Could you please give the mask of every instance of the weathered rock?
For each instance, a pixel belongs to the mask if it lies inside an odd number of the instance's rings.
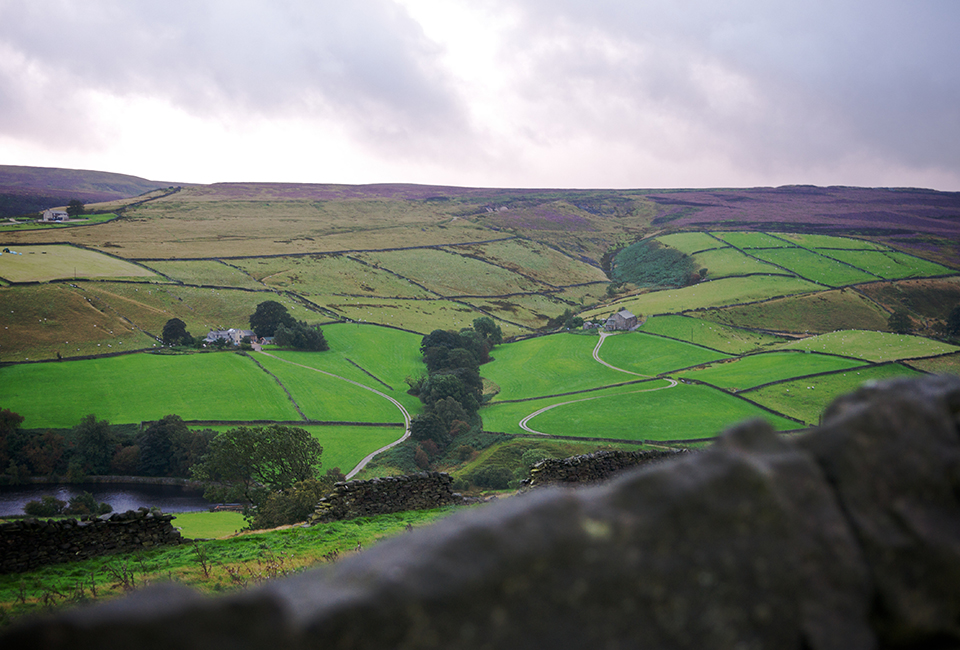
[[[635,451],[605,450],[588,454],[559,459],[545,459],[537,463],[531,468],[530,477],[523,482],[523,488],[543,487],[552,485],[577,486],[604,481],[627,469],[659,462],[687,452],[683,450],[639,450]]]
[[[960,380],[929,379],[871,389],[836,403],[821,429],[795,442],[784,440],[759,421],[739,426],[706,451],[626,474],[602,486],[577,490],[547,489],[456,515],[335,564],[240,595],[209,600],[148,590],[135,599],[25,624],[0,639],[4,647],[68,648],[91,647],[185,648],[495,648],[562,647],[617,648],[797,648],[955,647],[960,644],[960,591],[958,473]]]
[[[421,509],[429,509],[451,505],[461,505],[466,502],[461,495],[452,491],[452,479],[448,474],[439,472],[423,472],[413,475],[377,478],[336,483],[333,491],[321,499],[309,523],[314,524],[374,515]]]

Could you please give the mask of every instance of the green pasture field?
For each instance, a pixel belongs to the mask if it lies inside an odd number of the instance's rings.
[[[403,417],[398,408],[386,399],[370,391],[340,379],[262,354],[255,354],[256,360],[281,381],[307,418],[323,421],[350,422],[403,423]]]
[[[323,330],[331,352],[350,359],[395,389],[405,391],[408,387],[404,381],[406,377],[426,372],[419,349],[422,339],[421,335],[385,327],[341,323],[324,326]]]
[[[532,429],[549,434],[633,440],[677,440],[713,437],[732,425],[747,419],[758,417],[765,419],[777,430],[792,430],[800,427],[797,423],[767,412],[748,402],[721,391],[704,386],[679,384],[674,387],[657,391],[614,396],[607,396],[558,406],[533,418],[527,423]]]
[[[246,357],[230,352],[176,355],[136,354],[117,357],[54,363],[12,365],[0,368],[0,404],[24,416],[26,428],[69,428],[77,424],[83,416],[90,414],[114,424],[133,423],[159,419],[168,414],[176,414],[187,420],[296,420],[300,418],[280,386]]]
[[[0,276],[11,282],[47,282],[60,279],[92,278],[134,279],[138,280],[159,279],[154,272],[123,260],[94,251],[66,245],[38,245],[34,246],[18,245],[9,248],[19,254],[5,253],[0,254]]]
[[[381,325],[391,325],[423,334],[427,334],[435,329],[458,329],[472,325],[473,320],[485,314],[466,304],[449,300],[405,300],[386,298],[338,297],[318,298],[310,298],[319,304],[349,320]],[[520,333],[520,328],[504,325],[502,329],[505,336]]]
[[[180,530],[183,537],[190,539],[214,539],[228,537],[240,531],[246,524],[241,513],[228,511],[218,512],[199,511],[195,512],[174,513],[175,518],[173,525]]]
[[[665,245],[669,246],[689,255],[692,255],[704,250],[727,247],[726,243],[711,236],[710,234],[702,232],[679,232],[655,237],[656,240]]]
[[[440,509],[403,512],[331,523],[305,528],[296,526],[278,530],[242,534],[223,539],[200,542],[199,547],[207,562],[209,572],[205,575],[196,546],[189,544],[161,547],[135,554],[110,555],[66,564],[49,565],[27,573],[0,575],[0,626],[4,627],[22,616],[82,602],[107,600],[127,593],[117,576],[126,573],[137,587],[168,581],[184,584],[205,593],[219,593],[258,585],[271,578],[297,572],[330,561],[332,555],[345,556],[351,554],[359,542],[364,550],[404,532],[410,527],[419,528],[462,510],[454,506]],[[232,580],[228,567],[236,578]]]
[[[248,274],[228,264],[214,260],[202,260],[198,261],[157,261],[144,263],[150,268],[166,276],[183,283],[187,284],[244,288],[263,290],[264,285],[251,278]]]
[[[755,351],[781,343],[783,339],[775,336],[732,327],[692,317],[676,315],[666,315],[648,318],[641,327],[639,331],[671,337],[734,355]]]
[[[859,330],[844,330],[798,340],[780,345],[780,349],[796,349],[835,354],[877,362],[934,356],[951,352],[960,351],[960,347],[921,337],[891,333]]]
[[[874,302],[853,289],[839,289],[795,296],[753,304],[728,307],[697,312],[695,316],[709,321],[734,326],[772,330],[780,332],[821,333],[847,329],[887,330],[889,314]]]
[[[960,375],[960,352],[948,355],[932,358],[918,359],[905,362],[905,364],[913,368],[926,372],[936,374],[945,374]]]
[[[483,406],[480,411],[485,432],[516,434],[530,434],[518,426],[523,418],[544,407],[586,398],[603,397],[615,398],[622,395],[639,391],[650,391],[653,395],[670,386],[670,382],[664,379],[641,380],[629,385],[611,386],[594,390],[587,390],[568,395],[556,396],[517,402],[494,403]],[[629,382],[632,376],[624,375]],[[583,436],[587,437],[601,437],[599,436]]]
[[[497,296],[510,293],[539,291],[549,287],[510,271],[469,257],[435,249],[420,249],[418,250],[381,251],[358,254],[357,257],[382,267],[425,286],[432,291],[445,296],[477,295],[482,296]]]
[[[804,278],[833,287],[838,287],[856,283],[874,281],[880,278],[863,270],[856,269],[838,262],[833,259],[806,249],[798,248],[781,248],[766,250],[754,250],[750,253],[761,259],[786,268]]]
[[[80,284],[84,291],[106,310],[122,314],[137,326],[159,337],[167,320],[176,317],[184,321],[189,332],[194,336],[202,338],[212,329],[245,329],[249,327],[249,316],[255,312],[257,304],[270,300],[283,304],[294,318],[316,324],[327,318],[322,315],[308,310],[300,304],[286,296],[267,291],[258,292],[229,289],[192,287],[169,284],[136,285],[106,282]]]
[[[797,377],[863,366],[863,362],[828,355],[790,351],[792,352],[764,352],[713,364],[706,368],[683,372],[675,376],[704,382],[720,388],[737,391],[776,381]]]
[[[605,282],[592,284],[584,286],[575,286],[567,287],[560,291],[548,294],[557,299],[571,302],[581,306],[594,304],[606,297],[606,291],[609,281],[603,281]]]
[[[610,336],[605,339],[599,353],[601,359],[618,368],[647,376],[655,376],[670,371],[728,358],[728,355],[692,344],[639,332],[629,332]]]
[[[610,282],[601,269],[582,262],[535,241],[517,238],[510,240],[450,248],[451,252],[462,255],[476,255],[506,269],[522,273],[552,286],[561,286],[599,281]]]
[[[638,315],[657,315],[771,299],[775,297],[819,291],[822,287],[799,278],[779,275],[753,276],[746,278],[726,278],[697,284],[679,289],[662,290],[620,300],[603,306],[588,310],[582,314],[585,319],[606,317],[625,308]]]
[[[817,424],[824,409],[838,397],[851,392],[868,381],[877,381],[905,377],[918,377],[922,373],[895,363],[854,369],[841,373],[807,378],[771,385],[741,393],[743,396],[774,410],[799,419],[811,425]]]
[[[338,468],[345,474],[351,470],[365,457],[372,452],[401,438],[404,433],[403,426],[317,425],[300,423],[291,425],[307,430],[323,447],[321,474],[330,469]],[[231,425],[221,425],[206,427],[193,426],[190,428],[207,428],[220,432],[243,426],[262,426],[253,424],[247,425],[238,423]]]
[[[869,241],[851,238],[817,234],[783,233],[776,233],[777,237],[791,241],[804,248],[819,249],[871,250],[884,250],[884,246]]]
[[[490,353],[495,360],[481,366],[480,371],[483,378],[499,386],[500,392],[493,398],[497,401],[527,398],[576,391],[635,380],[636,376],[611,369],[596,362],[592,357],[592,352],[599,339],[594,336],[566,334],[554,334],[499,345]]]
[[[83,355],[102,354],[108,352],[149,348],[156,345],[156,340],[131,326],[116,311],[88,301],[84,283],[75,288],[65,282],[28,286],[12,286],[0,288],[0,361],[23,361],[55,358],[58,351],[66,358]]]
[[[771,265],[753,258],[731,247],[696,253],[693,258],[696,269],[708,268],[707,279],[716,279],[725,277],[759,273],[764,274],[779,274],[784,272]]]
[[[897,251],[886,250],[870,251],[843,251],[829,250],[821,253],[863,269],[884,279],[900,279],[953,274],[957,271],[933,262]]]
[[[273,258],[238,260],[232,262],[269,286],[292,291],[305,296],[319,296],[339,294],[413,298],[433,297],[427,291],[382,269],[361,263],[345,255]]]
[[[792,244],[769,234],[761,232],[747,232],[717,231],[710,233],[713,235],[732,245],[742,249],[767,248],[782,248],[791,247]]]

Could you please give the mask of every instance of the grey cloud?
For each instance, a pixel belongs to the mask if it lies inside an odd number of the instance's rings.
[[[756,0],[727,3],[685,0],[670,3],[609,0],[521,0],[502,3],[522,11],[511,55],[533,58],[527,82],[535,87],[530,91],[568,111],[581,128],[603,133],[619,130],[624,137],[658,138],[631,121],[658,109],[686,123],[686,134],[699,134],[703,148],[720,147],[745,168],[766,169],[775,164],[798,168],[822,165],[851,154],[884,159],[896,164],[947,168],[960,172],[960,66],[960,41],[953,32],[960,21],[960,5],[944,0],[905,3],[887,0],[836,3],[824,0],[787,4]],[[711,100],[708,80],[698,78],[706,65],[740,78],[754,95],[741,105],[716,106]],[[590,102],[603,103],[605,96],[616,108],[606,116],[615,123],[582,123],[576,108]],[[613,49],[636,46],[638,56],[601,61],[590,45],[607,38]],[[673,133],[663,133],[660,146],[686,156],[692,152],[679,152]],[[571,88],[590,88],[590,98],[570,94]],[[560,32],[568,35],[563,48],[551,48]]]
[[[401,140],[428,127],[435,132],[459,130],[462,108],[447,89],[444,73],[431,64],[436,47],[424,38],[418,25],[389,0],[353,0],[346,2],[295,0],[268,3],[248,1],[167,1],[160,3],[134,3],[122,1],[26,3],[0,0],[0,47],[20,55],[45,76],[43,95],[69,97],[86,88],[115,94],[159,96],[197,115],[320,115],[344,121],[359,133]],[[0,106],[0,128],[31,127],[19,118],[16,103]],[[21,105],[30,98],[19,87],[28,82],[8,75],[0,79],[0,94],[20,96]]]

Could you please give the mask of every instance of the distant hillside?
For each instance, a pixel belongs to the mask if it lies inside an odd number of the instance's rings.
[[[0,165],[0,218],[23,215],[66,204],[72,199],[78,199],[86,203],[91,203],[133,197],[171,184],[127,175],[96,171],[4,165]]]

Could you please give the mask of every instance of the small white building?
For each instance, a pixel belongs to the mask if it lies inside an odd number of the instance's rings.
[[[638,325],[638,317],[633,314],[629,311],[625,309],[608,318],[605,322],[604,327],[606,331],[615,331],[630,330],[634,328]]]
[[[69,217],[66,211],[51,209],[47,209],[42,214],[42,221],[47,222],[57,222],[69,220]]]
[[[238,347],[243,339],[248,337],[255,340],[255,333],[251,330],[241,330],[232,328],[227,330],[210,331],[204,340],[207,343],[213,343],[220,339],[224,340]]]

